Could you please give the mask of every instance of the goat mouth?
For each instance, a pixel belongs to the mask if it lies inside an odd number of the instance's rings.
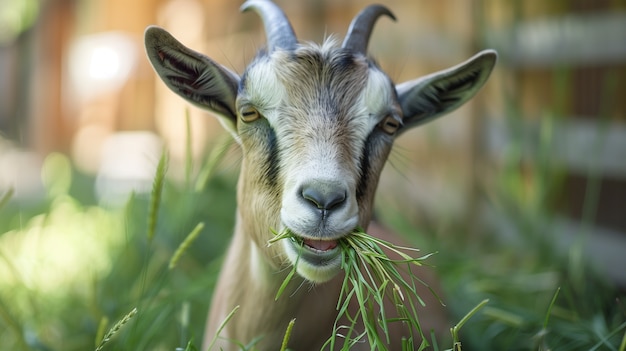
[[[328,240],[306,238],[299,235],[294,235],[291,239],[292,245],[295,250],[300,253],[302,259],[316,265],[325,265],[328,261],[333,259],[338,256],[340,252],[339,247],[339,241],[336,239],[326,239]]]
[[[314,251],[325,252],[334,249],[338,246],[338,244],[337,240],[325,240],[307,239],[303,239],[303,243],[306,248],[311,250]]]
[[[328,281],[338,274],[341,268],[342,255],[341,247],[339,239],[329,239],[327,240],[307,238],[292,232],[294,235],[288,240],[284,241],[285,249],[291,263],[297,266],[297,271],[299,275],[308,280],[315,283],[322,283]]]
[[[331,251],[337,248],[339,244],[339,239],[330,239],[312,238],[301,235],[294,232],[290,230],[293,236],[292,235],[291,239],[295,246],[299,246],[304,248],[310,251],[323,253],[326,252]]]

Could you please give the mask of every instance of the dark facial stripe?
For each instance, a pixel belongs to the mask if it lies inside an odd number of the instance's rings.
[[[278,143],[275,132],[270,126],[268,126],[267,145],[267,155],[268,155],[266,164],[265,173],[263,178],[269,186],[274,187],[278,184],[278,178],[280,167],[279,151],[278,147]]]
[[[370,133],[364,144],[363,151],[361,155],[359,163],[359,167],[360,175],[356,190],[357,201],[360,203],[362,198],[366,194],[368,190],[367,186],[370,175],[370,160],[374,135],[374,133]]]

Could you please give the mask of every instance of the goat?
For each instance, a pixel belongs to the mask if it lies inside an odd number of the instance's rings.
[[[237,191],[236,226],[212,300],[205,337],[205,349],[222,322],[236,305],[241,307],[221,332],[217,347],[228,351],[236,346],[231,340],[246,344],[254,341],[260,350],[278,350],[289,320],[297,318],[288,346],[298,350],[318,350],[332,333],[342,279],[341,258],[337,241],[358,227],[367,228],[371,221],[373,201],[380,174],[396,138],[409,129],[434,119],[459,107],[476,94],[486,81],[495,64],[497,55],[493,50],[482,51],[462,64],[424,77],[396,85],[367,54],[368,40],[375,23],[380,16],[396,17],[385,7],[377,4],[367,7],[355,17],[341,46],[331,37],[320,45],[299,43],[289,21],[281,9],[269,0],[249,0],[242,5],[242,11],[253,10],[261,17],[267,37],[267,47],[260,51],[240,76],[209,58],[184,46],[163,29],[152,25],[145,31],[145,44],[148,57],[156,72],[170,89],[192,104],[215,113],[223,125],[241,147],[243,156]],[[289,240],[282,240],[280,245],[266,245],[272,237],[271,228],[280,231],[287,228],[302,239],[304,249]],[[275,302],[275,294],[289,270],[295,263],[301,288],[296,283]],[[393,334],[389,349],[399,349],[401,330]],[[367,342],[354,346],[367,348]]]

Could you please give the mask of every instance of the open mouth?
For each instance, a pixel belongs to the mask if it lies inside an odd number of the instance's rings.
[[[321,254],[326,253],[330,251],[333,251],[339,246],[338,239],[317,239],[307,238],[303,236],[297,234],[292,231],[290,231],[292,234],[291,240],[296,247],[301,247],[310,251]]]
[[[307,280],[317,283],[321,283],[329,280],[335,276],[341,270],[342,252],[339,239],[330,239],[326,240],[306,238],[291,231],[291,235],[288,240],[283,241],[288,256],[292,264],[296,265],[298,273]]]
[[[291,245],[296,252],[299,252],[300,258],[309,263],[315,265],[325,265],[340,255],[339,244],[337,239],[326,240],[306,238],[294,233],[294,234],[291,238]]]
[[[325,252],[334,249],[338,246],[338,244],[337,240],[323,240],[307,239],[303,239],[303,243],[305,247],[312,250],[321,252]]]

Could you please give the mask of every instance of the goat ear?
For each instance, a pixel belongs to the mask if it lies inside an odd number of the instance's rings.
[[[146,29],[144,37],[147,55],[156,72],[167,86],[174,92],[189,102],[201,108],[207,109],[219,115],[222,123],[227,130],[236,137],[236,125],[237,117],[235,103],[239,81],[239,76],[207,57],[186,47],[163,29],[155,26],[151,26]]]
[[[462,105],[476,94],[486,81],[494,67],[497,57],[496,51],[486,50],[477,54],[468,60],[456,66],[395,86],[403,113],[403,125],[401,132],[413,127],[425,123],[452,111]]]

